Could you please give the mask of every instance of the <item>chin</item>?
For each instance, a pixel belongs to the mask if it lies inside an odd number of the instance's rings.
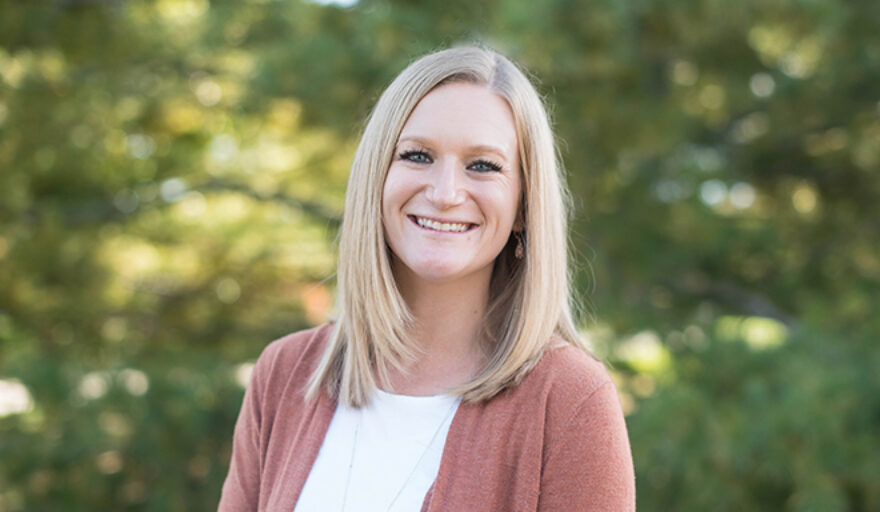
[[[416,266],[411,269],[414,275],[429,282],[440,282],[454,279],[461,276],[462,269],[456,265],[445,263],[435,263]]]

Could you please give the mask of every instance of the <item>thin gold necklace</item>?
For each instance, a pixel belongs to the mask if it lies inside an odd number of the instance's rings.
[[[409,473],[403,483],[394,496],[386,511],[390,511],[405,489],[430,449],[434,444],[443,426],[447,422],[459,405],[461,399],[457,399],[453,403],[436,429],[426,447],[422,452],[411,471]],[[342,512],[346,511],[350,483],[352,476],[354,459],[355,459],[360,427],[363,420],[363,408],[361,408],[359,418],[354,433],[351,453],[343,496]]]

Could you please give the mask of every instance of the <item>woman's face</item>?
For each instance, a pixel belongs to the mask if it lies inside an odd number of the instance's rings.
[[[516,133],[513,115],[506,101],[485,87],[468,83],[451,83],[433,90],[418,103],[403,128],[383,188],[382,213],[385,237],[393,253],[395,275],[398,279],[435,282],[474,279],[488,283],[494,261],[507,242],[516,221],[521,194],[521,183]]]

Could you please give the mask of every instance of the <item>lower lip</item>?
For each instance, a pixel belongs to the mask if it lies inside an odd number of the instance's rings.
[[[431,233],[459,235],[468,233],[478,226],[475,224],[470,224],[468,228],[463,231],[446,231],[436,230],[428,227],[422,226],[417,222],[416,218],[412,216],[408,216],[409,220],[418,228]]]

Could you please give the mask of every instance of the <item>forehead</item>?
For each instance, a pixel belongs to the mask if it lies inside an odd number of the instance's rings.
[[[400,138],[414,138],[459,143],[467,145],[492,145],[500,148],[512,155],[516,154],[517,138],[513,114],[507,102],[500,96],[484,86],[465,82],[456,82],[438,87],[422,98],[413,111],[403,128]]]

